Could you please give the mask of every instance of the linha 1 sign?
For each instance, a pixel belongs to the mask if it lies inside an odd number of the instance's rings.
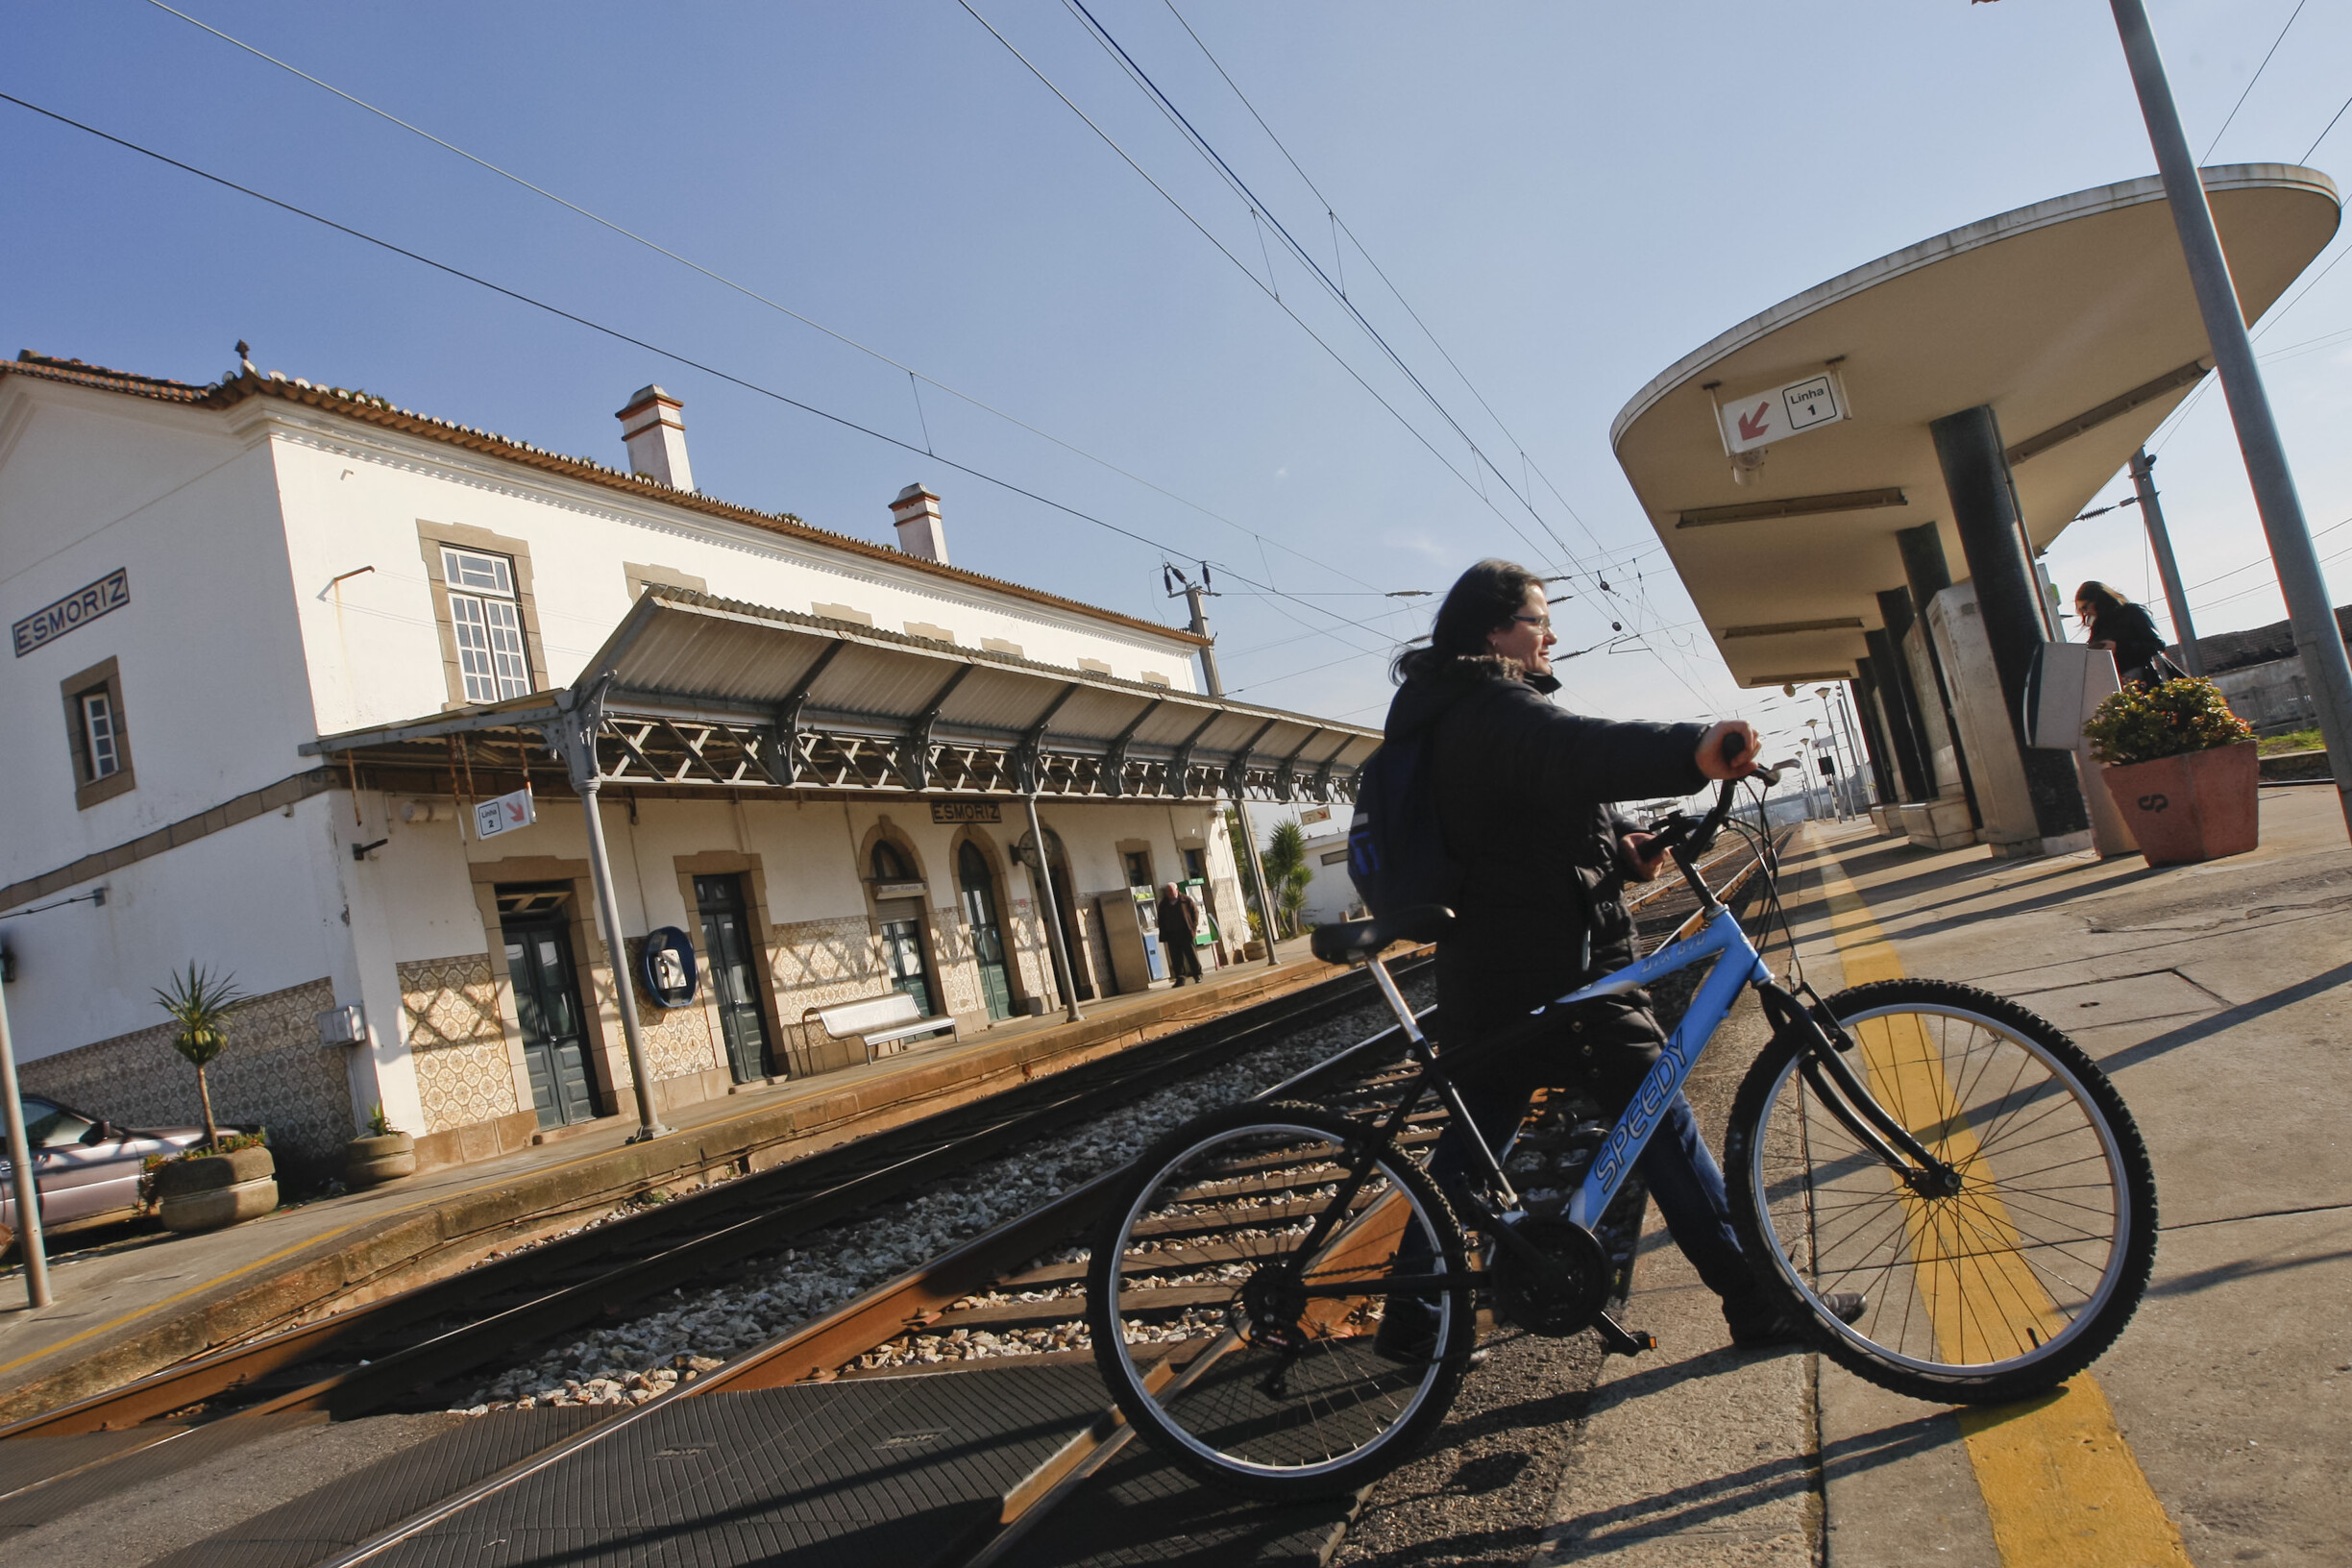
[[[477,803],[474,808],[478,839],[483,840],[535,823],[535,807],[532,792],[527,788]]]
[[[1840,380],[1833,372],[1825,372],[1802,380],[1718,404],[1719,426],[1727,453],[1734,454],[1761,448],[1792,435],[1836,423],[1851,417]]]

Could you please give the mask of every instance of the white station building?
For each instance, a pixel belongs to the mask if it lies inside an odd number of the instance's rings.
[[[252,998],[209,1077],[223,1120],[268,1125],[282,1156],[327,1164],[380,1107],[431,1165],[494,1157],[570,1123],[703,1101],[741,1084],[839,1069],[865,1056],[807,1019],[813,1009],[899,990],[963,1031],[1155,984],[1131,890],[1193,880],[1219,934],[1204,960],[1238,962],[1248,920],[1222,812],[1232,798],[1344,801],[1378,732],[1205,697],[1194,679],[1195,636],[951,566],[937,495],[911,484],[892,502],[896,551],[697,493],[676,400],[649,386],[621,411],[628,473],[246,365],[203,386],[27,355],[0,365],[0,600],[12,638],[0,777],[0,937],[25,1087],[133,1126],[194,1120],[195,1074],[174,1052],[153,989],[191,962],[231,973]]]

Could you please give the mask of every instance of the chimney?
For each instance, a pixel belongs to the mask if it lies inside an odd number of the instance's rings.
[[[943,565],[949,564],[944,539],[939,498],[919,482],[906,486],[890,505],[902,552]]]
[[[684,436],[681,403],[655,384],[641,388],[616,416],[622,423],[632,472],[681,491],[695,490]]]

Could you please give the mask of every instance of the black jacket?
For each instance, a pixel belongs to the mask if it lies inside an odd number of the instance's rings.
[[[2112,642],[2119,673],[2126,676],[2151,662],[2166,645],[2149,613],[2143,605],[2128,602],[2095,617],[2090,629],[2091,639]]]
[[[1495,658],[1440,658],[1425,654],[1415,661],[1390,708],[1384,733],[1391,739],[1428,730],[1445,843],[1466,874],[1455,901],[1458,926],[1437,950],[1441,1042],[1456,1051],[1521,1018],[1535,1007],[1632,960],[1632,922],[1620,898],[1620,834],[1634,827],[1610,802],[1692,793],[1706,782],[1693,760],[1703,726],[1608,722],[1571,714],[1546,699],[1557,682],[1516,674],[1516,667]],[[1534,1046],[1460,1064],[1464,1081],[1516,1088],[1591,1080],[1606,1101],[1630,1094],[1663,1037],[1643,992],[1589,1004]]]

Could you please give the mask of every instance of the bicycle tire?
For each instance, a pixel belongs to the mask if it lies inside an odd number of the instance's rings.
[[[1164,1454],[1199,1480],[1244,1495],[1289,1501],[1354,1491],[1403,1462],[1448,1412],[1476,1344],[1475,1306],[1463,1234],[1445,1199],[1413,1159],[1392,1146],[1375,1150],[1364,1189],[1303,1277],[1321,1283],[1363,1283],[1362,1296],[1317,1298],[1299,1321],[1310,1339],[1280,1379],[1270,1377],[1282,1356],[1255,1340],[1243,1287],[1269,1265],[1288,1262],[1335,1191],[1338,1161],[1360,1157],[1377,1135],[1366,1125],[1322,1106],[1282,1102],[1235,1106],[1195,1118],[1139,1156],[1093,1237],[1086,1298],[1095,1361],[1130,1425]],[[1397,1234],[1416,1219],[1435,1233],[1437,1272],[1464,1278],[1462,1291],[1438,1297],[1439,1333],[1429,1359],[1406,1365],[1382,1360],[1372,1348]]]
[[[1912,1192],[1834,1114],[1801,1070],[1800,1044],[1784,1033],[1769,1043],[1741,1084],[1726,1142],[1737,1232],[1764,1287],[1784,1311],[1811,1317],[1820,1349],[1857,1375],[1912,1398],[1999,1405],[2044,1392],[2083,1370],[2114,1342],[2137,1309],[2151,1271],[2158,1227],[2152,1164],[2129,1112],[2106,1076],[2056,1025],[2003,998],[1959,983],[1904,978],[1864,985],[1829,997],[1825,1005],[1856,1043],[1846,1059],[1875,1098],[1931,1151],[1959,1169],[1961,1190],[1947,1197]],[[1825,1294],[1850,1288],[1870,1297],[1862,1316],[1850,1326],[1823,1307]]]

